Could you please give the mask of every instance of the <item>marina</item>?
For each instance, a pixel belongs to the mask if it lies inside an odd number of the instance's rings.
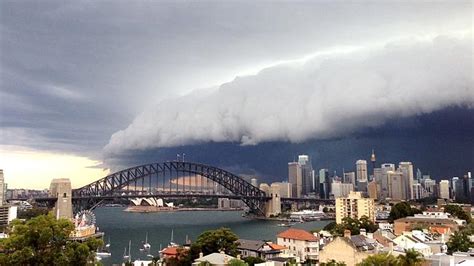
[[[241,238],[255,239],[257,235],[259,240],[274,240],[279,232],[286,230],[289,227],[280,227],[281,221],[269,221],[245,218],[240,211],[206,211],[139,213],[133,213],[123,212],[124,207],[102,207],[95,210],[98,226],[105,232],[105,239],[110,239],[110,248],[111,256],[102,258],[101,263],[108,265],[119,264],[131,257],[131,261],[140,260],[150,260],[154,257],[159,255],[162,249],[173,244],[184,244],[189,240],[194,241],[203,231],[224,227],[228,227]],[[296,223],[291,227],[309,230],[322,228],[331,221],[314,221],[302,223]],[[142,252],[144,236],[151,247],[149,252]],[[130,256],[124,260],[124,256]]]

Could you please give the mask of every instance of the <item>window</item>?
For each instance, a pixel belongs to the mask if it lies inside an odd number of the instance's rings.
[[[67,193],[63,193],[63,197],[66,198],[67,197]]]

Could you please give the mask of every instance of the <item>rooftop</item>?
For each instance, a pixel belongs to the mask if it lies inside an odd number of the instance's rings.
[[[277,237],[282,238],[286,238],[298,240],[309,241],[316,241],[319,239],[318,238],[309,232],[301,229],[297,229],[291,228],[278,234]]]

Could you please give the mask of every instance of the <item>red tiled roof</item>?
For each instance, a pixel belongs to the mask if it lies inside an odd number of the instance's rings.
[[[163,255],[174,256],[178,254],[177,247],[166,247],[168,248],[164,248],[161,252]]]
[[[298,240],[309,241],[315,241],[319,240],[312,234],[311,233],[301,229],[297,229],[291,228],[278,234],[277,237],[282,238],[286,238]]]
[[[284,246],[282,246],[277,244],[271,243],[266,243],[274,250],[279,250],[288,249]]]

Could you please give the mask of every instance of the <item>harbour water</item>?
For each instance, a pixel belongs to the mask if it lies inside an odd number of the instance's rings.
[[[139,250],[148,232],[148,241],[151,245],[151,254],[157,255],[160,247],[166,247],[171,239],[171,233],[173,230],[174,242],[181,244],[185,242],[187,235],[191,240],[195,240],[199,234],[206,230],[216,229],[222,227],[228,227],[241,238],[248,239],[276,241],[276,235],[288,228],[276,226],[282,222],[249,219],[241,216],[242,212],[238,211],[194,211],[172,212],[140,213],[123,212],[124,208],[118,207],[103,207],[95,210],[98,225],[101,231],[105,232],[104,242],[107,242],[110,237],[112,257],[108,258],[104,258],[101,262],[105,265],[121,264],[123,261],[124,248],[128,246],[129,240],[131,240],[131,254],[132,260],[141,259],[147,259],[147,255]],[[311,230],[323,227],[331,221],[315,221],[297,224],[292,227]]]

